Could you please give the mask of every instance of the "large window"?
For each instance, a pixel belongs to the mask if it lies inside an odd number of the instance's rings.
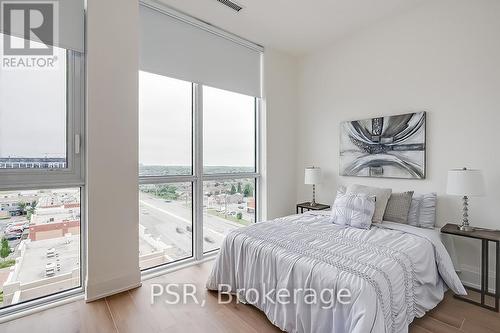
[[[67,168],[67,130],[66,126],[67,120],[67,88],[66,84],[67,70],[66,58],[67,50],[56,48],[55,53],[60,60],[57,68],[50,70],[21,70],[13,71],[3,70],[0,75],[0,168]]]
[[[234,229],[257,222],[257,200],[256,196],[259,177],[257,162],[257,146],[256,142],[258,99],[244,95],[141,71],[139,75],[140,162],[139,171],[139,195],[140,215],[139,222],[140,266],[143,270],[189,258],[200,259],[206,253],[218,250],[226,234]]]
[[[191,150],[192,142],[191,124],[192,120],[192,87],[191,83],[141,71],[139,75],[140,85],[139,98],[139,120],[140,132],[139,141],[140,147],[139,152],[140,176],[187,175],[192,174],[192,154]]]
[[[16,191],[0,191],[0,234],[2,239],[0,250],[0,301],[1,307],[7,307],[81,286],[81,241],[80,188],[64,188],[62,189],[26,190]]]
[[[255,110],[255,98],[248,96],[205,86],[203,89],[203,102],[204,154],[203,158],[204,164],[204,174],[230,173],[255,172],[255,119],[256,115]]]
[[[59,48],[54,46],[54,55],[58,61],[55,67],[42,69],[36,68],[10,69],[0,68],[0,314],[10,313],[26,306],[37,304],[60,297],[61,293],[69,294],[82,292],[83,259],[82,255],[81,198],[84,192],[83,169],[83,98],[83,53]],[[0,34],[0,41],[7,37]]]

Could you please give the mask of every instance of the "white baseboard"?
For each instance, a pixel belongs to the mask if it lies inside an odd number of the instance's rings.
[[[480,289],[480,283],[481,279],[480,272],[480,268],[468,265],[463,264],[461,267],[461,271],[458,273],[461,280],[464,285],[473,288]],[[488,284],[488,288],[490,292],[495,292],[495,271],[489,270],[488,274],[489,278]]]
[[[92,302],[103,298],[117,294],[123,292],[141,287],[142,283],[143,282],[139,282],[123,288],[115,289],[105,292],[99,294],[92,297],[86,297],[85,300],[88,304],[88,302]]]

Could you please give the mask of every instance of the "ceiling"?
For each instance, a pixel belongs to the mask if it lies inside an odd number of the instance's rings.
[[[404,11],[409,10],[427,0],[311,0],[307,1],[289,0],[235,0],[235,2],[244,7],[240,12],[236,12],[214,0],[159,0],[171,7],[266,47],[272,47],[296,55],[306,54],[332,43],[346,34],[352,33],[378,21]]]

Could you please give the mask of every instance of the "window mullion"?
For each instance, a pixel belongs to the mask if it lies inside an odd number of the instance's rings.
[[[191,182],[195,181],[196,177],[191,175],[178,175],[172,176],[168,175],[170,176],[140,176],[139,179],[139,184],[155,184],[174,183]]]
[[[194,234],[193,243],[195,260],[201,260],[203,257],[203,179],[203,87],[199,84],[193,84],[193,143],[194,141],[193,150],[194,175],[195,177],[194,185],[193,214]]]

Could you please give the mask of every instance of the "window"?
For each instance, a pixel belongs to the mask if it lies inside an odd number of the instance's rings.
[[[204,153],[203,159],[204,163],[204,173],[208,174],[227,173],[255,172],[255,98],[248,96],[205,86],[203,90]]]
[[[219,249],[224,237],[231,231],[240,227],[248,225],[256,221],[256,216],[255,211],[256,207],[255,196],[255,179],[232,179],[228,180],[205,181],[203,188],[204,197],[203,198],[203,248],[205,253]]]
[[[49,186],[53,184],[82,184],[83,174],[83,156],[80,152],[81,148],[84,116],[83,115],[84,92],[83,53],[53,46],[53,52],[57,62],[53,68],[35,69],[26,68],[20,69],[0,69],[0,188],[31,187],[36,184]],[[0,44],[7,37],[0,33]],[[13,40],[23,40],[11,36]]]
[[[191,257],[193,255],[192,250],[193,235],[192,212],[192,183],[153,184],[140,185],[139,194],[139,204],[140,214],[139,233],[140,269],[147,269]]]
[[[191,124],[192,120],[192,87],[191,83],[141,71],[139,75],[140,84],[139,101],[139,114],[140,176],[192,175],[192,154],[191,150],[192,142]]]
[[[54,54],[57,58],[57,65],[50,69],[22,69],[12,70],[0,69],[0,315],[14,312],[26,307],[57,299],[63,295],[81,293],[83,289],[82,282],[84,259],[82,255],[81,198],[84,192],[82,135],[84,114],[83,54],[76,51],[54,47]],[[7,37],[0,34],[0,41]]]
[[[139,75],[140,160],[139,173],[139,196],[140,214],[139,223],[140,267],[144,270],[190,258],[201,259],[204,254],[218,250],[226,234],[232,230],[256,222],[258,209],[256,196],[259,178],[257,163],[257,146],[256,142],[258,99],[244,95],[141,71]]]
[[[0,315],[15,312],[27,306],[39,304],[70,294],[82,292],[83,268],[81,201],[84,189],[83,174],[83,153],[81,148],[84,115],[83,100],[83,53],[54,46],[54,55],[57,59],[56,67],[48,69],[0,69],[0,272],[0,311]],[[7,36],[0,34],[0,42]],[[11,37],[14,41],[20,38]]]
[[[140,216],[139,221],[140,268],[144,270],[191,257],[193,256],[193,210],[192,161],[192,83],[146,72],[139,71],[139,164],[139,174],[140,178],[139,197]],[[191,177],[186,180],[183,176]]]
[[[0,191],[0,202],[4,208],[0,209],[0,231],[2,238],[0,249],[0,266],[4,272],[0,277],[0,293],[1,307],[7,307],[81,286],[81,257],[80,188],[69,188],[65,189],[54,189],[11,191]]]
[[[66,168],[67,164],[67,108],[66,65],[67,51],[59,48],[55,48],[55,53],[60,61],[56,69],[46,71],[36,70],[20,70],[14,71],[4,70],[0,75],[0,168]]]
[[[262,91],[262,78],[263,48],[246,40],[162,5],[149,3],[139,6],[140,42],[139,49],[140,153],[139,180],[141,195],[143,186],[168,185],[167,192],[184,192],[191,186],[192,205],[182,203],[183,199],[164,201],[159,208],[168,213],[160,216],[156,224],[163,227],[147,231],[154,238],[171,239],[169,245],[183,249],[191,236],[192,244],[190,251],[178,251],[178,256],[170,256],[166,261],[171,263],[184,257],[188,260],[199,260],[219,249],[224,237],[229,231],[259,220],[259,185],[260,179],[258,142],[260,99]],[[192,234],[182,234],[184,224],[174,219],[174,214],[192,224]],[[150,200],[160,204],[162,199],[157,196]],[[141,224],[147,220],[141,215]],[[183,215],[177,214],[182,206]],[[192,215],[186,214],[191,209]]]

